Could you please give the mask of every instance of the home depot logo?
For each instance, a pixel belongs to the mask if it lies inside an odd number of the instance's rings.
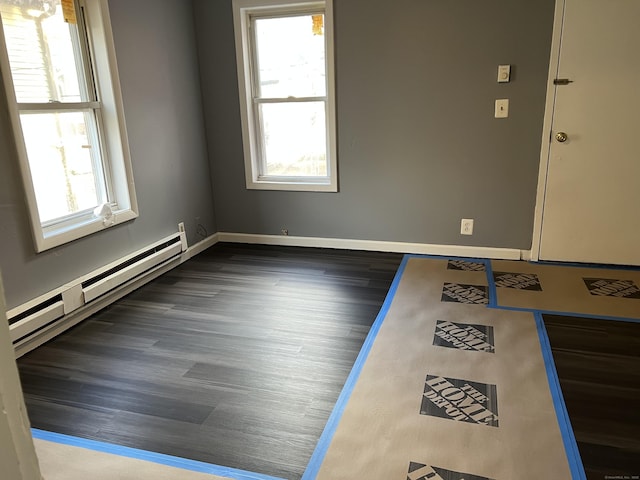
[[[451,270],[470,271],[485,271],[485,267],[484,263],[477,262],[465,260],[449,260],[447,265],[447,269]]]
[[[427,375],[422,400],[420,414],[434,416],[447,419],[496,427],[498,426],[497,391],[495,385],[481,383],[458,379]]]
[[[442,292],[441,301],[448,302],[452,302],[468,304],[488,304],[487,286],[483,286],[462,284],[445,283]]]
[[[629,280],[599,279],[600,278],[583,278],[584,281],[591,295],[598,296],[609,296],[623,298],[640,298],[640,289],[635,285],[633,281]]]
[[[496,287],[514,288],[515,289],[525,290],[542,291],[542,288],[539,280],[536,274],[527,273],[494,272],[493,275]]]
[[[494,353],[495,349],[494,342],[493,327],[489,326],[450,322],[441,320],[437,320],[434,336],[433,345],[463,350],[480,351]]]
[[[407,480],[493,480],[489,478],[457,472],[439,467],[414,462],[410,462],[407,476]]]

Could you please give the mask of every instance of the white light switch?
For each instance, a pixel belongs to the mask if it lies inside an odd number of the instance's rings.
[[[498,75],[497,79],[498,83],[505,83],[510,81],[510,65],[499,65],[498,68]]]
[[[506,118],[508,117],[509,105],[509,99],[496,99],[495,104],[495,118]]]

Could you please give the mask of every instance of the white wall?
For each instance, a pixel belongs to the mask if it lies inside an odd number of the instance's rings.
[[[41,476],[31,434],[13,351],[10,339],[2,281],[0,276],[0,463],[2,477],[13,480],[39,480]]]

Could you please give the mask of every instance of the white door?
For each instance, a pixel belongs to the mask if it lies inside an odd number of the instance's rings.
[[[539,258],[545,260],[640,265],[640,0],[566,0],[558,68],[557,79],[569,79],[571,83],[556,86],[549,157],[542,220]]]

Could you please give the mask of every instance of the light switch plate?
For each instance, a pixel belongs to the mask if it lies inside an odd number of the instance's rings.
[[[509,111],[509,99],[496,99],[495,104],[495,118],[507,118]]]
[[[499,65],[498,68],[498,74],[497,79],[498,83],[506,83],[510,81],[510,75],[511,65]]]

